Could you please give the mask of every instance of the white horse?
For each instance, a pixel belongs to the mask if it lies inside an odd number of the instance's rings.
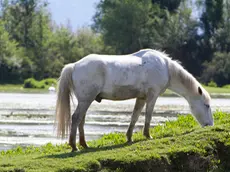
[[[79,141],[81,146],[87,149],[84,133],[84,129],[85,117],[87,110],[93,101],[101,102],[102,99],[117,100],[124,100],[134,98],[136,98],[135,106],[132,115],[130,124],[126,134],[128,142],[132,142],[132,136],[134,127],[143,108],[146,102],[145,123],[143,133],[147,138],[151,138],[149,131],[150,123],[155,103],[159,95],[164,92],[167,88],[177,93],[185,98],[188,102],[192,113],[200,124],[203,126],[211,126],[214,124],[210,104],[210,97],[208,93],[191,74],[190,74],[178,63],[170,58],[164,53],[150,49],[144,49],[132,54],[126,55],[102,55],[92,54],[85,57],[75,63],[67,64],[63,69],[60,77],[57,102],[56,107],[56,122],[58,135],[63,137],[65,137],[70,127],[69,143],[73,151],[77,150],[76,143],[76,131],[78,126],[79,132]],[[71,93],[74,93],[78,101],[78,105],[71,119],[70,100]]]

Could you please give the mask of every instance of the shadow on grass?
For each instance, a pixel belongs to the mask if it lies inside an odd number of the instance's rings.
[[[78,151],[74,152],[61,153],[61,154],[48,155],[40,157],[38,158],[56,158],[63,159],[78,156],[76,155],[80,155],[94,152],[105,151],[109,150],[116,149],[132,145],[133,144],[143,141],[147,141],[150,139],[139,139],[141,140],[136,140],[131,143],[131,144],[126,142],[126,143],[119,144],[115,145],[106,146],[102,147],[90,147],[86,149],[82,149]],[[193,130],[190,130],[180,134],[180,136],[188,135],[194,132],[195,130],[196,129],[191,129]],[[174,137],[176,137],[171,135],[167,136],[167,135],[161,138],[154,138],[157,139],[161,139]],[[70,149],[69,151],[71,151]]]
[[[105,151],[109,150],[116,149],[132,145],[133,144],[137,143],[141,141],[145,141],[143,140],[136,140],[138,141],[134,141],[130,144],[131,143],[126,143],[115,145],[100,147],[98,148],[90,147],[86,149],[84,149],[74,152],[63,153],[59,154],[43,156],[38,159],[43,158],[56,158],[63,159],[78,156],[76,155],[80,155],[94,152]]]

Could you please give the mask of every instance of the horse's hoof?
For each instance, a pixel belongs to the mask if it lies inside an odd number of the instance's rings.
[[[82,144],[84,145],[80,145],[85,149],[89,148],[90,147],[86,144]]]
[[[152,140],[153,139],[152,136],[146,136],[147,139]]]
[[[78,149],[75,144],[68,144],[71,146],[72,150],[71,152],[75,152],[79,150]]]
[[[130,145],[133,143],[132,140],[130,140],[126,142],[129,146]]]
[[[80,144],[84,149],[89,148],[85,140],[82,141],[81,139],[79,143],[80,143]]]
[[[125,143],[129,144],[132,144],[133,142],[131,138],[127,138],[127,142]]]
[[[79,150],[76,148],[72,148],[72,151],[70,152],[77,152]]]
[[[153,139],[151,135],[147,134],[144,134],[144,135],[147,139],[152,140]]]

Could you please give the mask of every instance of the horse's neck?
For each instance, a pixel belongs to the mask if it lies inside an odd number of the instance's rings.
[[[169,89],[178,94],[186,98],[187,99],[189,94],[188,93],[188,89],[183,85],[179,79],[177,80],[176,78],[172,78],[170,82]]]
[[[182,96],[188,100],[189,100],[189,98],[193,93],[192,86],[189,85],[193,80],[190,75],[186,77],[184,77],[182,78],[180,74],[176,73],[178,72],[176,68],[175,69],[175,65],[174,68],[169,69],[170,76],[170,80],[169,89],[178,94]],[[183,68],[182,70],[187,74],[187,73]]]

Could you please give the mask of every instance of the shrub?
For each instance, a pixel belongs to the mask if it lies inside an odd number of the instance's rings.
[[[52,83],[55,87],[57,83],[56,79],[50,78],[45,79],[40,81],[38,81],[33,78],[29,78],[24,81],[24,86],[22,87],[27,88],[34,88],[43,89],[48,87],[52,85]]]
[[[217,85],[212,79],[208,84],[209,87],[217,87]]]
[[[201,79],[206,83],[211,80],[215,81],[219,87],[230,83],[230,51],[229,53],[221,52],[216,52],[210,62],[204,64],[205,71],[204,69]]]
[[[49,86],[51,86],[53,84],[55,87],[57,84],[57,80],[53,78],[48,78],[41,81],[42,82],[44,83],[44,85]]]
[[[230,89],[230,84],[229,84],[222,86],[222,88],[226,88]]]
[[[29,78],[25,80],[24,83],[24,88],[41,88],[41,87],[40,83],[33,78]]]

